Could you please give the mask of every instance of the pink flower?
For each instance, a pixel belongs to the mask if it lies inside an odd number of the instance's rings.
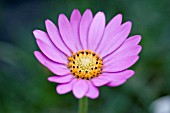
[[[139,44],[141,37],[140,35],[137,35],[127,38],[130,32],[132,24],[130,21],[126,22],[122,24],[122,15],[120,14],[116,15],[105,27],[106,21],[105,16],[103,12],[99,12],[93,17],[92,13],[88,8],[82,16],[76,8],[71,15],[70,22],[64,14],[59,14],[58,22],[59,30],[54,23],[47,19],[45,22],[47,33],[43,31],[39,30],[35,30],[33,33],[36,39],[37,44],[42,52],[36,51],[34,53],[39,62],[46,67],[52,72],[57,75],[47,78],[51,82],[59,83],[56,89],[59,94],[64,94],[72,91],[76,98],[81,98],[85,96],[94,99],[99,96],[99,92],[98,87],[106,85],[112,87],[118,86],[122,84],[129,78],[134,75],[134,70],[126,70],[131,66],[139,59],[138,55],[142,48]]]

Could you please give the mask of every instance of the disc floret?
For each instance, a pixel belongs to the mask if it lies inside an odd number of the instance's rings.
[[[70,70],[70,71],[74,76],[75,77],[79,79],[84,79],[88,80],[93,78],[99,76],[100,72],[101,74],[102,68],[102,64],[103,66],[102,60],[95,52],[88,50],[83,50],[79,51],[77,53],[73,53],[72,56],[68,57],[68,67]]]

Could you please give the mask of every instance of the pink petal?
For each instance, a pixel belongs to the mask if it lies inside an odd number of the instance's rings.
[[[74,78],[73,75],[69,74],[70,75],[60,76],[54,76],[48,77],[48,80],[51,82],[61,83],[65,83],[69,82]]]
[[[71,15],[70,19],[70,23],[73,29],[75,36],[74,42],[75,41],[76,42],[78,49],[78,50],[82,50],[82,47],[80,42],[79,33],[79,29],[81,17],[81,15],[78,9],[74,9]]]
[[[135,36],[133,37],[131,37],[125,40],[125,42],[113,53],[117,53],[123,50],[133,47],[138,45],[140,39],[139,38],[141,37]],[[135,37],[137,38],[134,38]]]
[[[122,20],[122,16],[123,15],[119,14],[114,17],[112,19],[108,24],[105,29],[104,35],[103,39],[105,36],[105,38],[110,35],[113,31],[120,27]]]
[[[35,51],[34,53],[35,57],[39,60],[39,62],[45,66],[51,71],[55,74],[60,75],[65,75],[70,73],[69,69],[64,65],[54,62],[51,60],[50,60],[44,55],[40,52],[39,51]]]
[[[92,22],[89,30],[88,39],[88,49],[93,50],[91,51],[95,51],[95,50],[98,46],[100,42],[103,35],[104,30],[105,26],[105,20],[106,22],[105,17],[105,16],[103,12],[98,12],[95,16]]]
[[[58,75],[63,75],[70,74],[70,70],[64,65],[59,64],[55,63],[47,62],[44,64],[47,66],[49,70]]]
[[[64,59],[65,58],[67,57],[60,51],[55,47],[57,46],[54,46],[54,45],[51,41],[47,33],[43,31],[39,30],[34,30],[33,33],[35,37],[38,41],[38,42],[42,43],[47,46],[49,47],[46,48],[42,45],[40,43],[39,48],[41,45],[41,48],[39,49],[41,49],[45,52],[47,53],[48,52],[49,54],[46,54],[47,57],[48,55],[48,57],[53,59],[50,55],[50,53],[49,52],[50,51],[45,50],[49,48],[51,51],[55,51],[51,53],[58,52],[54,54],[60,53],[60,57],[61,55]],[[61,60],[60,63],[62,63]]]
[[[125,83],[127,81],[123,79],[121,80],[116,81],[116,80],[111,82],[107,84],[107,86],[114,87],[118,86]]]
[[[108,83],[109,81],[110,83],[110,79],[107,78],[107,77],[100,75],[99,76],[92,79],[91,78],[91,82],[92,82],[94,86],[98,86],[99,87],[104,85]]]
[[[63,40],[69,49],[73,52],[74,52],[74,53],[78,51],[78,48],[75,42],[75,37],[74,32],[71,25],[70,24],[67,18],[64,14],[60,14],[59,17],[58,22],[60,33],[62,37]]]
[[[125,57],[136,55],[138,55],[142,48],[140,45],[134,45],[136,46],[132,46],[129,48],[124,48],[122,51],[121,47],[117,50],[111,54],[107,56],[103,59],[103,62],[105,62],[105,66],[112,64],[117,60],[121,59]]]
[[[99,46],[97,50],[96,51],[98,54],[102,47],[103,50],[103,46],[104,47],[107,42],[108,44],[107,39],[108,41],[108,36],[116,31],[121,25],[122,20],[122,16],[123,15],[119,14],[117,15],[113,18],[112,19],[108,24],[105,29],[103,37]]]
[[[81,19],[79,32],[80,34],[80,40],[84,50],[88,49],[87,48],[87,41],[89,29],[90,25],[92,21],[93,17],[91,10],[87,9],[84,13]]]
[[[106,85],[109,86],[113,87],[118,86],[122,84],[127,81],[127,79],[134,75],[134,71],[130,70],[126,70],[126,71],[115,73],[110,73],[112,76],[112,81]]]
[[[54,45],[50,39],[47,33],[43,31],[39,30],[34,30],[33,33],[36,39],[36,40],[40,40],[49,46],[53,49],[56,49],[56,45],[55,47]]]
[[[126,39],[124,43],[114,52],[114,54],[119,52],[128,48],[132,48],[130,47],[138,45],[141,39],[141,36],[139,35],[134,35],[136,36],[131,36],[131,37]]]
[[[138,45],[141,40],[141,36],[139,35],[134,35],[136,36],[132,36],[126,39],[127,40],[123,43],[122,48],[122,49],[125,48],[136,45]]]
[[[59,33],[58,29],[55,24],[51,21],[50,20],[46,20],[45,22],[47,31],[51,39],[57,48],[59,49],[68,56],[72,55],[71,54],[70,50],[68,49],[62,40],[62,39]]]
[[[86,93],[88,90],[88,86],[85,80],[77,80],[73,85],[73,93],[75,96],[76,97],[80,99],[80,98],[84,97]]]
[[[102,73],[102,77],[103,75],[106,79],[110,79],[110,81],[112,81],[117,80],[115,81],[120,80],[124,79],[122,80],[126,79],[125,80],[129,78],[135,74],[136,73],[132,70],[124,70],[126,71],[114,72],[106,72]]]
[[[39,47],[44,54],[50,59],[56,62],[61,63],[67,64],[67,58],[65,54],[64,54],[56,48],[53,48],[49,46],[45,43],[42,41],[38,39],[36,40]]]
[[[38,39],[44,42],[50,46],[53,46],[53,44],[49,38],[49,37],[46,32],[39,30],[34,30],[33,33],[36,39]]]
[[[89,88],[86,94],[86,96],[92,99],[96,99],[99,95],[99,91],[97,87],[94,86],[91,82],[92,81],[87,81],[88,87]]]
[[[100,49],[100,53],[99,53],[101,57],[104,57],[117,49],[125,40],[129,34],[131,29],[132,24],[131,22],[127,22],[123,24],[123,26],[122,24],[120,28],[111,34],[109,36],[106,41],[106,42],[103,47],[105,48],[98,48]]]
[[[125,57],[121,59],[114,61],[114,63],[107,66],[104,65],[103,68],[103,72],[115,72],[124,70],[130,67],[135,63],[136,63],[136,62],[139,58],[139,56],[135,55],[133,56]]]
[[[75,80],[74,78],[71,82],[63,84],[58,85],[56,88],[57,93],[60,94],[65,94],[71,91],[73,86],[73,84],[75,81]]]
[[[46,66],[45,63],[45,62],[49,61],[47,62],[53,62],[50,60],[44,55],[40,52],[38,51],[34,51],[34,54],[37,59],[42,65]]]

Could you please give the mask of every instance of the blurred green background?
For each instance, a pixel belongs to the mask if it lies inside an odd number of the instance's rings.
[[[35,29],[40,29],[45,30],[44,20],[50,19],[57,24],[58,15],[62,13],[66,14],[68,18],[74,8],[78,8],[83,13],[85,9],[90,8],[94,14],[99,11],[103,11],[106,14],[107,22],[114,16],[119,13],[123,14],[123,22],[130,20],[133,22],[132,30],[130,35],[141,34],[143,38],[140,44],[144,47],[140,55],[140,60],[131,68],[136,71],[136,75],[130,79],[123,85],[115,88],[103,87],[100,88],[100,97],[95,100],[89,100],[89,113],[149,113],[149,107],[152,102],[157,99],[164,96],[170,95],[170,0],[26,0],[1,0],[0,3],[0,113],[76,113],[78,101],[71,93],[64,95],[58,95],[55,90],[56,84],[47,81],[47,76],[53,75],[37,61],[33,55],[33,51],[38,49],[33,36],[32,31]]]

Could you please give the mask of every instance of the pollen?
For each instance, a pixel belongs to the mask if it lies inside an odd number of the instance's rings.
[[[79,51],[77,53],[73,53],[72,56],[68,57],[68,67],[75,78],[82,79],[90,80],[91,79],[95,77],[97,77],[101,74],[102,70],[103,63],[102,58],[98,57],[100,56],[98,55],[94,52],[89,50],[83,50]]]

